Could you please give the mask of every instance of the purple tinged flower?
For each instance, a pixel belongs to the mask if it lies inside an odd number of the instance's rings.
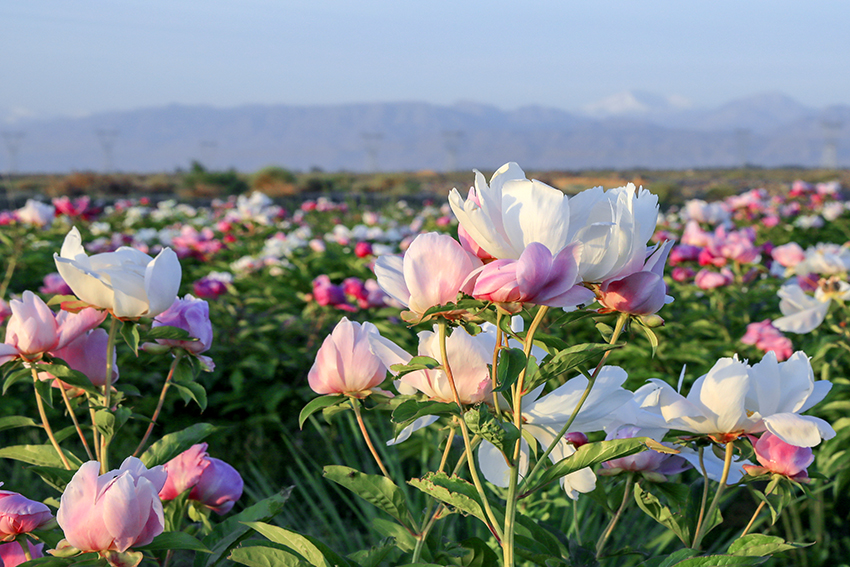
[[[619,279],[606,281],[601,284],[599,291],[599,301],[606,309],[634,315],[649,315],[655,313],[667,303],[673,302],[673,298],[667,295],[667,286],[663,278],[663,272],[668,253],[672,245],[672,241],[667,241],[661,247],[654,250],[647,259],[642,270],[633,273]]]
[[[71,295],[74,293],[62,277],[57,271],[46,275],[43,280],[43,285],[39,288],[39,292],[46,295]]]
[[[164,530],[163,508],[158,493],[166,481],[167,474],[161,465],[148,470],[138,458],[128,457],[118,469],[99,475],[100,464],[96,461],[85,462],[74,475],[63,493],[56,519],[63,531],[66,539],[72,546],[85,552],[113,550],[123,552],[132,547],[146,545]]]
[[[633,455],[601,463],[604,469],[608,469],[608,474],[614,474],[620,471],[639,471],[645,473],[654,473],[649,475],[651,479],[664,482],[667,476],[680,473],[692,466],[679,455],[662,453],[651,449]],[[646,436],[653,437],[641,428],[633,425],[625,425],[610,433],[606,436],[606,440],[619,439],[625,439]],[[672,448],[673,444],[664,444]]]
[[[701,289],[708,290],[729,285],[733,283],[734,279],[733,273],[728,268],[724,268],[719,272],[715,272],[707,269],[703,269],[698,272],[695,277],[695,284]]]
[[[755,476],[770,473],[777,473],[799,481],[805,482],[808,478],[807,469],[814,461],[813,450],[809,447],[800,447],[789,444],[767,430],[760,438],[748,434],[748,438],[752,441],[757,460],[762,466],[744,465],[744,469],[751,475]]]
[[[0,544],[0,564],[4,567],[15,567],[29,560],[26,556],[20,543],[15,541],[8,543]],[[44,543],[40,543],[35,545],[27,538],[27,545],[32,559],[44,557],[43,551]]]
[[[7,541],[11,540],[19,535],[31,532],[46,524],[52,519],[53,515],[45,504],[31,500],[15,492],[0,490],[0,539]]]
[[[201,503],[221,515],[231,510],[243,492],[243,479],[233,467],[221,460],[209,457],[206,451],[208,446],[205,442],[193,446],[165,464],[164,468],[168,475],[165,483],[159,493],[161,500],[170,500],[191,489],[188,498]]]

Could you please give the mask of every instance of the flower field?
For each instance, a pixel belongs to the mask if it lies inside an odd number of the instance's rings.
[[[257,191],[195,207],[175,201],[120,200],[107,204],[63,197],[0,213],[0,318],[5,329],[0,457],[0,557],[5,565],[221,565],[566,565],[573,566],[844,565],[850,555],[850,416],[850,279],[850,197],[838,183],[794,183],[778,191],[754,187],[720,201],[690,200],[675,208],[635,185],[588,189],[568,196],[507,163],[490,178],[476,172],[469,183],[430,201],[291,200],[285,208]]]

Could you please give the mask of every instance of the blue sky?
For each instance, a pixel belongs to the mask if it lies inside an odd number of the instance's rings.
[[[686,97],[697,107],[718,105],[731,99],[776,90],[812,107],[850,103],[850,33],[850,2],[752,1],[528,1],[521,7],[519,1],[363,0],[357,2],[242,0],[27,0],[0,4],[0,110],[40,115],[77,114],[179,103],[226,107],[252,103],[329,104],[355,102],[416,101],[447,104],[465,100],[492,104],[506,109],[535,104],[571,110],[626,89]]]

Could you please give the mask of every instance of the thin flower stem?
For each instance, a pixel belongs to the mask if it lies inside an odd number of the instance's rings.
[[[171,365],[160,395],[157,406],[152,416],[151,421],[142,439],[132,456],[138,457],[145,445],[155,425],[165,401],[167,391],[170,385],[177,367],[183,356],[182,352],[178,351]]]
[[[600,559],[606,543],[609,538],[630,501],[631,489],[634,483],[634,472],[628,474],[625,485],[623,498],[619,507],[615,514],[610,521],[596,545],[596,560]]]
[[[765,501],[761,501],[759,505],[742,533],[740,537],[744,537],[748,533],[750,529],[753,525],[758,516],[764,507],[765,507],[766,503]]]
[[[386,478],[391,478],[389,473],[385,467],[372,442],[367,430],[360,411],[360,401],[355,398],[351,398],[350,400],[356,419],[365,441],[371,453],[383,474]]]
[[[58,454],[66,470],[73,470],[66,456],[58,444],[48,420],[44,407],[43,401],[36,388],[34,388],[37,403],[37,407],[46,433],[51,443]],[[39,382],[37,372],[34,366],[31,366],[31,372],[34,382],[34,386]]]
[[[87,401],[89,408],[89,413],[92,424],[93,445],[95,450],[95,457],[100,463],[100,442],[99,433],[96,426],[96,421],[95,410],[91,404],[91,398],[87,395]]]
[[[446,444],[441,460],[439,467],[437,472],[443,472],[451,447],[455,433],[455,429],[453,425],[449,431],[448,438],[447,436]]]
[[[107,351],[106,356],[106,379],[103,387],[104,405],[106,411],[111,411],[111,402],[112,376],[115,354],[114,350],[117,331],[119,321],[113,314],[108,335]],[[109,470],[108,459],[108,453],[109,439],[105,436],[101,436],[100,462],[101,464],[101,474],[105,474]]]
[[[440,516],[445,506],[440,502],[432,515],[431,510],[430,503],[425,515],[428,520],[422,530],[416,537],[416,543],[412,559],[412,563],[417,563],[421,557],[423,547],[429,533],[435,523]],[[443,472],[447,460],[455,433],[455,429],[453,425],[450,428],[445,447],[437,473]],[[456,472],[459,467],[460,462],[454,471]]]
[[[502,312],[497,309],[496,320],[496,341],[493,353],[493,360],[491,370],[491,382],[495,390],[497,383],[497,369],[498,355],[501,347],[502,337],[502,332],[500,324],[502,317]],[[499,406],[498,393],[494,391],[493,396],[494,411],[498,416],[499,412]]]
[[[708,485],[709,479],[705,468],[704,459],[704,446],[700,446],[698,450],[698,456],[701,472],[703,476],[703,491],[698,519],[695,530],[695,534],[701,530],[702,523],[705,516],[705,508],[707,503],[708,493]]]
[[[21,547],[23,551],[26,561],[32,561],[32,556],[29,547],[28,541],[26,537],[22,535],[17,538],[16,539],[18,543]]]
[[[459,424],[464,442],[469,467],[470,475],[484,507],[490,524],[487,528],[501,541],[502,537],[502,531],[490,506],[475,466],[469,434],[465,421],[462,417],[457,419]],[[439,340],[443,369],[447,377],[456,404],[462,409],[462,406],[448,359],[446,342],[447,336],[447,324],[445,320],[441,320],[438,325],[439,335]]]
[[[514,553],[514,527],[516,515],[518,498],[519,472],[518,463],[521,457],[522,399],[527,366],[521,370],[513,391],[513,410],[514,425],[520,433],[520,437],[515,444],[514,451],[509,469],[509,483],[506,504],[503,547],[504,563],[506,567],[513,567],[515,562]],[[536,331],[548,311],[548,306],[540,306],[526,333],[524,348],[524,353],[527,359],[530,354],[533,344],[533,338]]]
[[[543,453],[538,459],[531,471],[524,479],[524,485],[539,471],[557,444],[569,430],[590,393],[594,385],[599,373],[604,365],[611,350],[605,352],[590,377],[587,385],[582,395],[570,416],[570,417]],[[619,338],[624,328],[629,314],[621,313],[617,321],[611,337],[608,344],[614,344]]]
[[[89,460],[94,460],[95,458],[92,453],[78,420],[71,405],[67,392],[64,387],[60,387],[62,397],[76,430],[83,445]]]
[[[734,441],[730,441],[726,443],[725,452],[725,456],[723,473],[719,482],[717,490],[702,524],[696,534],[693,546],[694,549],[699,549],[703,538],[707,532],[706,527],[711,520],[718,505],[721,496],[726,487],[726,484],[731,466],[734,449]]]

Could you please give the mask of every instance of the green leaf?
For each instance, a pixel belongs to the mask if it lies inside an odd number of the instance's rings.
[[[273,496],[260,501],[239,513],[228,518],[215,526],[212,532],[203,539],[203,543],[212,553],[208,555],[196,554],[193,567],[212,567],[217,564],[241,541],[251,535],[252,529],[243,522],[252,522],[257,521],[268,522],[281,513],[292,491],[292,486]]]
[[[45,445],[21,445],[6,447],[0,449],[0,458],[6,458],[23,462],[33,465],[60,468],[64,468],[62,461],[54,448],[50,443]],[[83,463],[77,457],[68,451],[63,449],[63,452],[74,470],[78,468]]]
[[[49,485],[62,493],[76,471],[63,468],[40,466],[33,466],[28,468],[37,474]]]
[[[324,556],[320,549],[304,536],[280,527],[261,522],[244,522],[244,524],[252,528],[271,541],[282,545],[293,550],[315,567],[324,567],[326,564]]]
[[[349,467],[333,465],[324,466],[323,472],[326,478],[350,490],[365,500],[387,513],[411,531],[415,531],[411,521],[410,513],[407,508],[405,494],[392,480],[383,476],[366,474]]]
[[[473,515],[489,526],[490,524],[477,491],[473,485],[467,481],[456,476],[449,476],[444,473],[435,473],[431,472],[420,478],[412,478],[408,483],[434,498],[465,514]]]
[[[373,518],[371,527],[384,537],[394,538],[396,546],[404,552],[412,552],[416,544],[416,540],[409,530],[403,526],[384,518]]]
[[[383,541],[382,545],[366,550],[362,550],[349,554],[348,557],[357,565],[361,567],[378,567],[382,563],[389,553],[395,549],[396,545],[392,543],[387,543],[388,539]],[[406,530],[397,524],[392,524],[396,526],[409,537],[412,538]]]
[[[31,370],[28,368],[24,368],[12,372],[7,375],[3,385],[2,395],[5,395],[8,389],[17,382],[28,380],[32,380]]]
[[[154,538],[152,542],[144,546],[140,546],[134,549],[151,551],[170,550],[184,550],[195,551],[203,553],[211,553],[208,547],[199,540],[185,532],[176,531],[162,533]]]
[[[400,377],[411,372],[437,368],[441,366],[440,362],[439,362],[433,358],[425,356],[415,356],[407,364],[395,364],[391,365],[390,370],[397,375],[395,377]]]
[[[506,349],[504,348],[499,350],[499,356],[497,366],[497,378],[498,386],[495,391],[503,391],[507,389],[516,382],[519,375],[526,366],[528,361],[523,350],[518,348],[514,348]]]
[[[250,567],[309,567],[311,564],[307,562],[294,553],[284,548],[283,546],[271,544],[267,542],[261,542],[249,541],[242,546],[233,550],[228,558],[232,561],[246,565]]]
[[[138,355],[138,348],[140,340],[138,329],[138,323],[134,321],[124,321],[120,330],[121,335],[127,344],[137,357]]]
[[[499,421],[490,413],[486,405],[482,404],[464,413],[463,417],[470,430],[475,434],[479,435],[497,447],[510,462],[514,452],[516,443],[520,436],[520,432],[512,423]]]
[[[648,492],[644,491],[638,483],[634,483],[634,497],[637,504],[643,511],[657,522],[674,532],[679,539],[686,545],[690,545],[690,531],[687,525],[682,525],[681,518],[676,518],[669,507],[662,505],[658,498]]]
[[[220,429],[210,424],[204,423],[198,423],[180,431],[166,435],[156,442],[142,454],[140,458],[147,468],[163,464],[175,457],[193,445],[201,442],[207,437]]]
[[[661,557],[654,557],[640,564],[640,567],[672,567],[681,563],[682,560],[687,559],[699,554],[699,550],[689,548],[685,548],[677,551],[670,555]]]
[[[780,552],[798,548],[807,547],[807,545],[793,544],[786,543],[781,537],[761,534],[749,534],[738,539],[731,544],[727,551],[729,554],[737,556],[762,557],[769,556]]]
[[[622,345],[614,344],[585,343],[573,346],[560,351],[549,360],[545,362],[541,365],[540,370],[541,376],[540,381],[546,381],[550,379],[564,374],[612,349],[621,348]]]
[[[38,372],[46,372],[66,383],[94,394],[99,394],[98,390],[87,376],[83,373],[72,369],[62,359],[54,359],[53,364],[36,364],[35,367]],[[50,384],[50,380],[46,383]]]
[[[23,416],[9,416],[11,417],[0,418],[0,431],[10,429],[21,427],[38,427],[41,425],[31,418]]]
[[[43,381],[38,379],[34,384],[37,395],[41,398],[48,407],[53,408],[53,395],[52,380]]]
[[[347,400],[347,397],[337,394],[333,394],[329,395],[321,396],[310,401],[302,410],[299,416],[299,428],[303,429],[303,425],[310,415],[325,408],[338,404]]]
[[[178,380],[172,380],[172,386],[176,388],[181,397],[186,404],[190,401],[194,401],[200,408],[203,413],[207,406],[207,396],[205,388],[199,382]]]
[[[428,415],[460,415],[460,408],[454,403],[447,403],[428,400],[420,401],[412,398],[403,402],[395,408],[392,414],[392,421],[397,424],[408,424],[418,418]]]
[[[461,557],[461,565],[464,567],[497,567],[499,563],[499,557],[481,538],[473,537],[462,541],[460,545],[468,551],[465,555]]]
[[[606,461],[638,453],[647,449],[646,442],[650,439],[645,437],[632,438],[596,442],[583,445],[577,449],[574,454],[563,459],[547,469],[541,476],[534,488],[529,488],[527,492],[535,490],[552,481],[579,470]]]
[[[429,308],[423,315],[420,321],[424,321],[430,318],[434,315],[455,311],[471,311],[475,312],[488,306],[490,302],[472,299],[462,299],[454,303],[450,303]]]
[[[115,431],[115,424],[116,420],[115,416],[111,411],[104,409],[96,411],[95,416],[95,425],[98,430],[106,439],[107,443],[110,441],[113,436]]]
[[[659,343],[657,336],[654,331],[645,325],[638,325],[643,331],[650,343],[652,356],[654,358],[656,354]]]
[[[766,557],[746,557],[723,555],[709,555],[711,556],[693,557],[674,564],[677,567],[747,567],[759,565],[770,559]]]
[[[152,327],[146,334],[146,339],[153,340],[159,339],[178,340],[197,341],[198,339],[190,335],[189,332],[182,328],[171,326],[163,325],[161,326]]]

